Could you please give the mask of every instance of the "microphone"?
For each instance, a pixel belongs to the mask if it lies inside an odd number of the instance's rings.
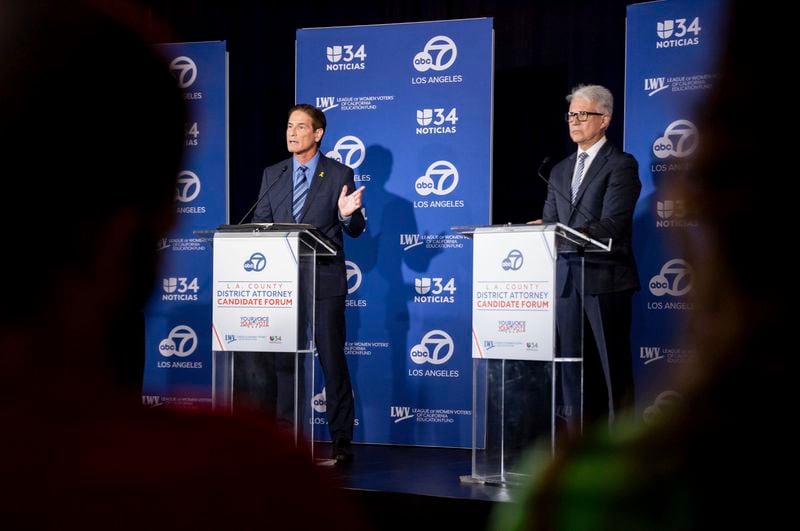
[[[537,175],[549,186],[549,182],[542,174],[542,170],[551,160],[550,156],[545,156],[542,161],[537,171]]]
[[[276,179],[272,183],[268,185],[265,191],[259,196],[257,200],[237,224],[237,225],[241,225],[249,215],[253,212],[263,199],[271,190],[274,185],[279,182],[281,178],[288,168],[288,164],[283,166],[280,173]],[[290,189],[291,192],[291,186]]]
[[[591,223],[595,223],[599,221],[596,217],[587,212],[572,201],[571,196],[565,194],[555,186],[551,184],[549,180],[542,175],[542,168],[551,161],[550,157],[546,156],[542,161],[537,171],[537,175],[541,179],[558,195],[563,199],[565,199],[569,204],[586,218]]]

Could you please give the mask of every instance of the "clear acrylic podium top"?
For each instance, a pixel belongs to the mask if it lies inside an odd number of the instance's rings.
[[[332,242],[318,229],[314,225],[304,224],[276,223],[249,223],[247,224],[225,224],[212,231],[197,231],[197,233],[206,233],[224,236],[228,234],[240,237],[244,233],[256,233],[261,237],[286,237],[295,233],[305,246],[300,248],[320,256],[334,256],[338,253]]]
[[[560,223],[539,223],[537,224],[478,225],[474,226],[456,226],[450,228],[455,232],[471,238],[475,234],[529,232],[539,232],[554,231],[560,243],[559,252],[574,252],[580,250],[587,252],[610,252],[612,244],[612,240],[603,241],[594,239],[577,230]]]

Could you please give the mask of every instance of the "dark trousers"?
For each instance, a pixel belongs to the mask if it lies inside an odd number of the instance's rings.
[[[304,389],[304,370],[301,358],[296,378],[295,373],[295,357],[294,353],[274,352],[234,352],[233,401],[234,411],[248,410],[261,412],[274,419],[277,424],[290,432],[295,424],[295,377],[297,382],[298,403],[297,422],[302,422],[304,410],[308,407],[303,403]]]
[[[569,286],[566,293],[557,299],[557,324],[559,355],[563,357],[579,357],[582,338],[584,347],[583,370],[583,416],[585,424],[605,420],[612,426],[616,413],[633,405],[634,391],[630,340],[632,309],[632,290],[585,296],[583,312],[581,312],[579,293],[573,286]],[[579,364],[561,371],[562,393],[564,410],[579,411],[581,378],[580,370],[576,370]],[[581,323],[585,323],[583,339],[580,332]]]
[[[262,410],[275,418],[278,424],[288,428],[294,423],[295,383],[299,398],[297,416],[298,422],[304,422],[306,410],[311,406],[304,401],[304,368],[301,360],[295,380],[295,356],[290,353],[251,353],[239,352],[235,354],[234,373],[234,408],[245,406]],[[326,399],[326,412],[332,441],[342,440],[351,441],[353,436],[354,414],[354,403],[351,382],[344,347],[346,330],[345,323],[345,295],[316,300],[316,345],[324,376]]]
[[[330,433],[333,441],[342,440],[351,441],[353,436],[354,416],[354,404],[352,386],[344,350],[346,329],[345,322],[345,295],[316,299],[316,340],[318,353],[324,376],[326,396],[326,411]]]

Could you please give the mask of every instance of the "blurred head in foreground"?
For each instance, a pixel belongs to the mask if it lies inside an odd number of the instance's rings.
[[[19,385],[32,397],[37,386],[54,395],[53,385],[68,387],[70,381],[83,381],[74,391],[82,393],[97,383],[130,378],[123,370],[141,370],[142,359],[137,339],[124,336],[141,330],[139,312],[151,288],[155,272],[157,239],[167,231],[173,220],[175,181],[181,156],[184,110],[181,94],[168,68],[147,42],[116,15],[96,8],[85,2],[32,2],[4,0],[0,3],[0,143],[4,156],[0,224],[4,233],[3,271],[6,287],[0,311],[0,338],[5,347],[2,389],[17,394]],[[30,371],[36,378],[20,377]]]

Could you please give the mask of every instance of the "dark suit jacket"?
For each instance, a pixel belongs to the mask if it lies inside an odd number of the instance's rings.
[[[612,238],[612,251],[608,253],[586,253],[584,276],[585,293],[589,295],[639,289],[639,279],[631,245],[632,221],[633,213],[641,188],[636,159],[606,141],[596,156],[584,177],[576,198],[580,211],[570,203],[572,177],[576,163],[577,153],[571,155],[557,164],[551,171],[547,199],[544,206],[542,219],[546,223],[559,222],[571,227],[584,229],[594,239]],[[566,288],[569,277],[577,271],[574,256],[561,255],[557,274],[557,293],[562,294]],[[569,267],[565,267],[566,261],[570,262]],[[561,195],[552,189],[557,188]]]
[[[340,222],[338,215],[338,199],[343,186],[347,185],[349,194],[355,190],[354,174],[352,169],[321,154],[299,222],[315,226],[335,243],[337,250],[337,256],[331,258],[325,257],[319,259],[317,269],[317,298],[322,298],[346,294],[347,290],[342,229],[355,238],[365,229],[365,220],[360,210],[354,212],[348,226]],[[293,162],[291,158],[266,168],[263,172],[260,195],[271,185],[268,196],[261,201],[253,217],[253,222],[295,223],[292,215],[293,189]]]

